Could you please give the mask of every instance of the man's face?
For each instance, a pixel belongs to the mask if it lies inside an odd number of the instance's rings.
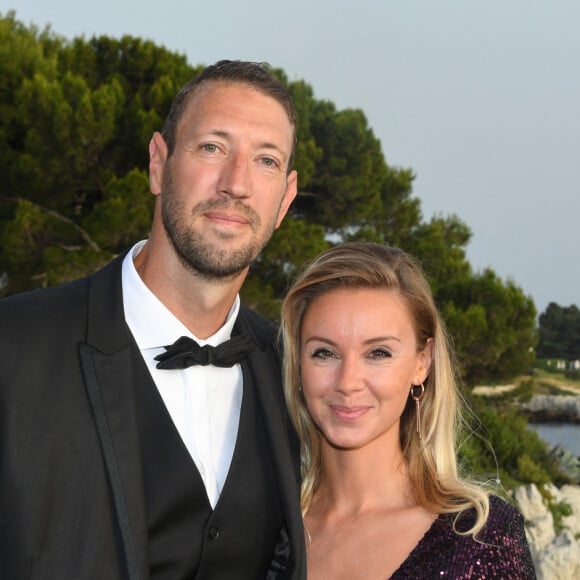
[[[276,100],[242,83],[209,82],[197,88],[178,124],[174,152],[167,159],[165,143],[158,133],[152,140],[152,157],[157,154],[161,160],[152,179],[152,192],[160,195],[161,213],[166,235],[186,267],[210,279],[226,279],[242,272],[257,256],[281,222],[296,194],[296,171],[286,172],[293,146],[294,132],[284,108]],[[155,182],[160,184],[159,191],[153,190]]]

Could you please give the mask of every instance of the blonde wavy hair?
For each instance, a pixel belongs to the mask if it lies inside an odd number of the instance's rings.
[[[420,266],[412,257],[400,249],[378,244],[353,242],[336,245],[322,253],[305,268],[295,281],[283,302],[281,320],[281,330],[284,349],[284,390],[289,411],[300,440],[302,481],[301,500],[303,514],[307,513],[320,481],[321,463],[321,435],[310,416],[301,392],[300,357],[302,325],[306,311],[317,297],[338,288],[365,288],[388,289],[398,292],[406,302],[412,317],[419,349],[424,348],[428,339],[433,338],[433,359],[421,402],[422,440],[416,433],[415,405],[410,397],[401,417],[400,440],[416,499],[421,506],[434,513],[462,513],[465,509],[474,508],[476,513],[475,525],[463,533],[475,536],[485,524],[489,513],[488,489],[485,485],[459,477],[456,458],[458,434],[463,423],[463,403],[458,390],[454,365],[447,335],[433,298],[432,292]]]

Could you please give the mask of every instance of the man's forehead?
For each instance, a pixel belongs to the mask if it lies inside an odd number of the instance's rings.
[[[295,140],[295,130],[286,111],[281,103],[270,95],[259,90],[251,85],[243,83],[224,83],[213,82],[210,86],[199,87],[195,94],[191,94],[177,125],[177,133],[187,132],[220,133],[224,135],[235,127],[230,121],[239,119],[245,122],[253,122],[257,129],[261,126],[266,129],[273,137],[280,132],[288,135],[292,142]],[[244,101],[244,92],[257,95],[266,99],[272,104],[272,108],[260,101]],[[214,94],[218,91],[230,89],[242,91],[237,99],[235,93],[225,94]],[[272,116],[273,109],[279,111]],[[203,85],[209,85],[209,81],[205,81]]]
[[[193,88],[187,98],[187,102],[185,110],[188,111],[208,95],[208,93],[225,89],[239,90],[241,92],[247,92],[254,93],[269,100],[274,104],[280,107],[293,131],[296,131],[291,117],[284,103],[265,90],[248,82],[237,80],[208,79]]]

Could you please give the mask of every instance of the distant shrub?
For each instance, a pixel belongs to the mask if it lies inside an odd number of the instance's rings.
[[[558,458],[550,452],[548,447],[535,431],[528,428],[527,419],[506,403],[474,396],[470,404],[474,412],[472,432],[467,434],[459,450],[460,464],[465,471],[484,478],[493,478],[499,472],[503,485],[509,488],[522,484],[533,483],[540,486],[551,481],[557,485],[572,483],[572,479],[560,469]]]
[[[554,524],[554,531],[557,536],[564,528],[563,522],[563,518],[572,515],[572,507],[566,502],[562,501],[557,503],[550,503],[549,508],[553,516]]]
[[[517,459],[517,475],[519,480],[526,482],[533,482],[538,485],[542,484],[546,484],[550,482],[550,477],[546,471],[540,467],[529,455],[525,454]]]
[[[535,361],[535,367],[550,373],[559,374],[563,373],[565,370],[566,361],[564,359],[546,358],[537,358]]]

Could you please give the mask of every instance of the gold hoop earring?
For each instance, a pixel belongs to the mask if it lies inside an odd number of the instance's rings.
[[[423,382],[419,385],[412,385],[410,390],[410,394],[411,398],[415,401],[416,417],[416,431],[419,435],[419,439],[422,440],[422,435],[420,413],[420,401],[424,394],[425,389]],[[416,394],[415,389],[420,389],[420,393]]]

